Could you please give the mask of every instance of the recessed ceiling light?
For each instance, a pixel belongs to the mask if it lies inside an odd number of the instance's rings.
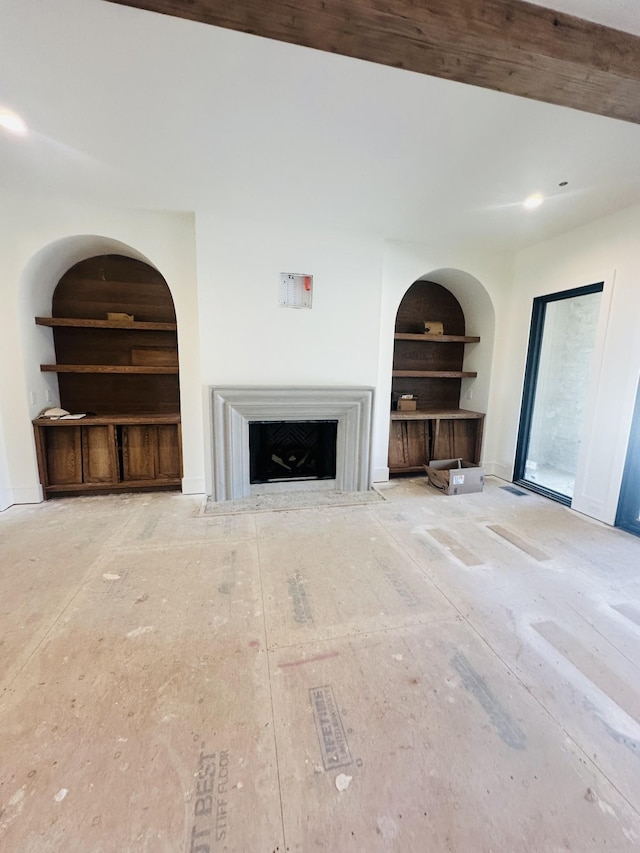
[[[523,206],[528,209],[533,209],[539,207],[543,203],[544,199],[543,195],[540,193],[536,193],[531,195],[523,202]]]
[[[12,111],[4,109],[0,109],[0,127],[1,127],[8,131],[18,135],[25,135],[28,131],[27,125],[21,117]]]

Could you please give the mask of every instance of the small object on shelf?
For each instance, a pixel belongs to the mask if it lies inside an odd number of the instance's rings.
[[[424,323],[424,334],[432,334],[441,335],[444,333],[443,324],[441,321],[425,320]]]
[[[485,475],[484,469],[470,462],[458,459],[431,460],[424,467],[430,483],[440,491],[447,495],[463,494],[483,491]]]
[[[134,315],[122,312],[107,312],[107,320],[117,320],[130,322],[134,322]]]
[[[39,417],[44,418],[54,419],[58,419],[62,417],[70,414],[67,410],[59,407],[50,407],[40,413]]]
[[[413,396],[403,395],[398,400],[397,405],[398,411],[416,411],[417,407],[417,398]]]
[[[77,420],[86,417],[86,413],[81,413],[73,414],[59,407],[53,407],[42,412],[38,417],[42,419],[53,420]]]

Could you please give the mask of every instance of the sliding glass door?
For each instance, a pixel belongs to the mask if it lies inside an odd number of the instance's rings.
[[[640,389],[639,387],[628,448],[615,525],[640,536]]]
[[[515,481],[569,506],[573,497],[578,457],[603,285],[599,283],[534,299],[515,467]]]

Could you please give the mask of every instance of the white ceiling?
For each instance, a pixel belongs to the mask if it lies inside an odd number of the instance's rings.
[[[527,0],[537,5],[542,6],[556,10],[616,29],[640,35],[640,3],[636,0]]]
[[[372,232],[386,237],[422,241],[471,241],[501,251],[525,246],[640,200],[640,126],[629,124],[445,81],[93,0],[0,0],[0,105],[20,112],[32,130],[24,140],[0,131],[0,199],[4,190],[60,196],[99,204],[170,210],[219,211],[230,217],[304,221],[311,226]],[[525,212],[518,203],[535,190],[547,194],[547,202],[535,212]],[[554,6],[596,6],[587,1],[554,0]]]

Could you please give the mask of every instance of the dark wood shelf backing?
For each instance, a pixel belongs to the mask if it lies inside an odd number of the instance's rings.
[[[179,367],[135,365],[63,364],[40,364],[41,372],[74,373],[130,374],[172,374],[177,375],[179,372]]]
[[[175,332],[177,329],[177,323],[157,322],[132,321],[92,319],[47,317],[36,317],[35,321],[37,325],[52,327],[62,327],[108,329],[126,329],[138,331],[162,331]]]
[[[391,411],[391,421],[397,421],[426,420],[466,420],[483,419],[485,414],[473,411],[459,409],[455,410],[442,409],[440,410],[419,410],[406,412],[396,411]]]
[[[433,343],[476,343],[482,339],[478,336],[454,335],[423,334],[405,333],[394,333],[394,339],[398,340],[419,341]]]
[[[464,378],[477,378],[477,372],[465,371],[447,371],[393,370],[391,376],[396,377],[435,378],[449,378],[453,379]]]

